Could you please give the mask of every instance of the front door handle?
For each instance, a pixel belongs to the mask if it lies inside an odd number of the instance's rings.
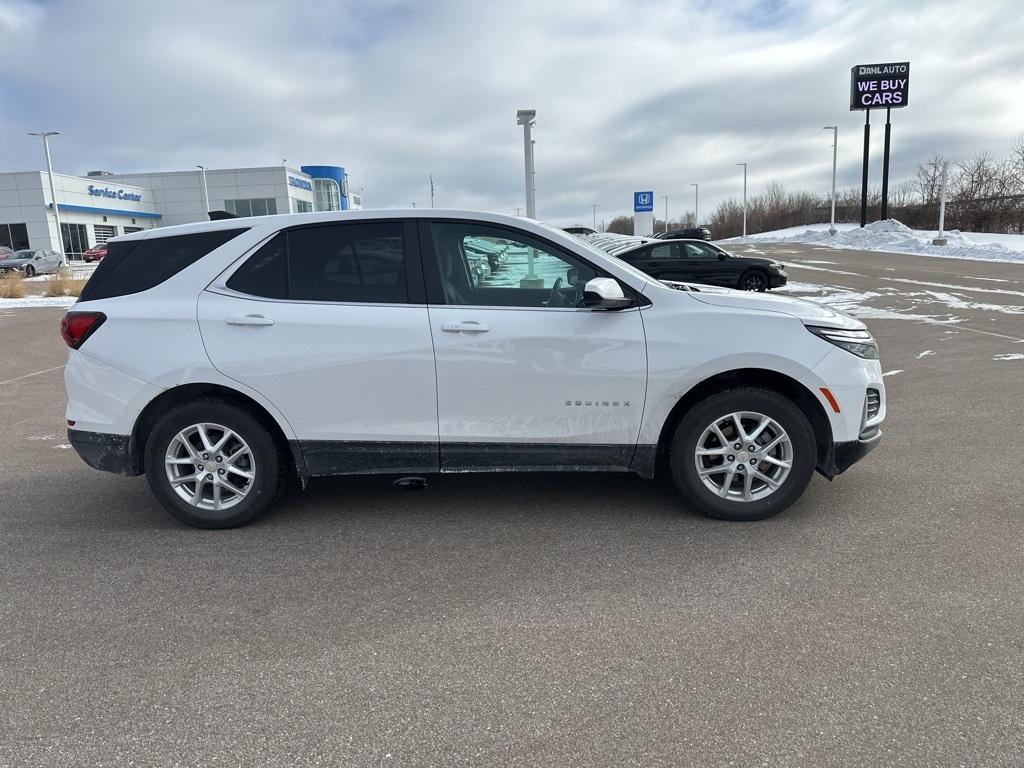
[[[274,320],[260,315],[252,314],[254,315],[236,316],[230,316],[224,319],[228,325],[239,326],[269,326],[274,324]]]
[[[490,331],[489,327],[473,321],[465,321],[463,322],[446,323],[441,326],[443,331],[449,333],[484,333]]]

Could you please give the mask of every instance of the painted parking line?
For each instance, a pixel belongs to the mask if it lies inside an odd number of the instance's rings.
[[[62,369],[66,367],[65,365],[55,366],[55,367],[38,371],[13,378],[8,380],[0,381],[0,386],[12,383],[24,379],[47,373]]]

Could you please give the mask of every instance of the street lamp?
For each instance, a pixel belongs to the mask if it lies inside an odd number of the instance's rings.
[[[695,190],[695,199],[694,226],[699,227],[699,183],[691,183],[690,186],[694,186]]]
[[[942,167],[939,218],[939,227],[937,237],[932,240],[932,244],[938,246],[943,246],[947,245],[947,239],[944,235],[944,218],[946,198],[946,188],[948,165],[948,161],[942,161]],[[929,165],[937,169],[938,163],[929,163]]]
[[[593,228],[596,232],[597,228],[596,215],[596,211],[598,207],[598,204],[591,204],[593,216]]]
[[[535,202],[534,163],[534,146],[532,138],[532,128],[535,124],[536,110],[517,110],[517,124],[522,125],[524,130],[525,189],[526,197],[526,218],[536,218]]]
[[[665,212],[664,231],[667,235],[668,229],[668,206],[669,196],[664,194],[663,198],[665,202]]]
[[[201,171],[205,209],[208,215],[209,214],[210,208],[208,193],[206,173],[206,167],[202,165],[196,165],[195,167],[201,170]]]
[[[742,228],[742,235],[744,238],[747,234],[747,162],[739,163],[735,165],[743,167],[743,205]]]
[[[48,175],[51,198],[57,230],[57,241],[62,265],[67,264],[67,260],[65,252],[62,229],[59,215],[58,204],[56,198],[52,167],[51,157],[48,145],[48,137],[56,135],[60,135],[60,131],[43,131],[39,132],[26,132],[29,135],[42,137],[47,166]]]
[[[831,204],[831,214],[829,234],[833,236],[836,234],[835,221],[836,195],[837,154],[837,140],[838,126],[824,126],[823,130],[833,130],[833,160],[832,181]]]

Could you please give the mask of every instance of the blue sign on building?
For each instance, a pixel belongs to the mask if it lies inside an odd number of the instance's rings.
[[[643,191],[641,192],[634,192],[634,212],[638,213],[643,212],[653,212],[654,208],[654,196],[653,191]]]
[[[92,196],[111,198],[136,202],[140,202],[143,196],[139,193],[128,192],[122,189],[113,190],[109,188],[100,188],[90,184],[87,188],[88,193]]]
[[[288,178],[288,184],[294,187],[310,191],[312,190],[312,185],[310,181],[289,175]]]

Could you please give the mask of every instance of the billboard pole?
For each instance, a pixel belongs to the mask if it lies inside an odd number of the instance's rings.
[[[888,184],[890,157],[890,134],[891,128],[890,117],[891,109],[887,107],[886,114],[886,121],[884,137],[883,165],[882,178],[881,205],[881,219],[885,221],[888,217]]]
[[[864,142],[863,157],[862,180],[861,203],[860,227],[865,227],[867,222],[867,193],[869,152],[870,138],[870,108],[865,110],[866,119],[864,130]]]

